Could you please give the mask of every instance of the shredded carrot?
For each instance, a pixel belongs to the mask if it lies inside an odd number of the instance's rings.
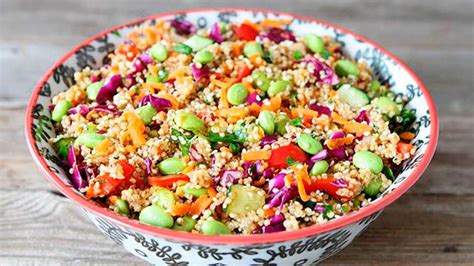
[[[135,113],[131,112],[125,112],[124,115],[128,122],[127,130],[130,135],[134,147],[139,147],[145,144],[146,142],[145,130],[145,126],[143,122]]]
[[[294,180],[294,176],[291,174],[287,174],[284,178],[284,182],[286,187],[291,187],[292,184]]]
[[[343,125],[343,131],[346,133],[352,133],[356,134],[357,137],[363,136],[365,132],[371,132],[372,129],[371,128],[369,125],[355,122],[351,121],[350,121]]]
[[[280,95],[279,95],[272,97],[270,100],[270,105],[265,105],[265,104],[261,106],[261,111],[265,110],[272,111],[276,111],[280,109],[282,100],[281,99]]]
[[[329,127],[330,123],[330,121],[329,117],[328,117],[324,115],[319,117],[315,120],[315,124],[320,126],[324,128],[327,127]]]
[[[235,57],[239,57],[242,53],[242,51],[244,43],[245,42],[239,41],[236,42],[235,41],[232,47],[232,55]]]
[[[192,205],[191,212],[192,215],[198,215],[202,213],[203,211],[207,209],[212,202],[213,201],[212,198],[211,198],[206,195],[203,195],[199,197],[198,198]]]
[[[413,145],[408,143],[399,142],[397,145],[397,151],[401,154],[405,155],[406,154],[411,154],[412,148],[413,150]]]
[[[251,63],[256,67],[264,66],[265,62],[260,55],[261,54],[256,53],[252,55],[248,58]]]
[[[282,27],[291,23],[291,20],[279,20],[271,19],[265,18],[267,19],[264,19],[259,23],[262,27],[267,28],[282,28]]]
[[[261,28],[260,24],[255,23],[255,22],[248,19],[245,19],[242,23],[242,24],[246,24],[252,27],[258,31],[261,31],[262,30],[262,26]]]
[[[151,28],[145,28],[144,33],[144,34],[146,38],[149,43],[156,43],[157,41],[157,33]]]
[[[346,137],[333,139],[328,139],[327,142],[327,147],[331,150],[333,150],[338,148],[341,146],[345,145],[349,145],[353,142],[354,138],[355,137],[349,136]]]
[[[265,177],[261,176],[259,180],[253,182],[252,185],[258,187],[260,187],[264,185],[266,181]]]
[[[170,93],[162,92],[161,92],[157,95],[160,97],[169,100],[171,103],[171,108],[174,109],[178,109],[179,107],[179,103],[178,99],[171,94]]]
[[[179,77],[182,77],[186,75],[186,72],[184,68],[177,68],[175,69],[169,73],[168,78],[171,79],[175,79]]]
[[[195,164],[196,163],[192,162],[188,164],[182,171],[183,174],[186,174],[194,170]]]
[[[222,89],[223,88],[227,87],[228,84],[215,78],[211,77],[210,82],[211,80],[211,83],[218,87]]]
[[[176,203],[171,207],[170,214],[173,216],[183,216],[188,214],[191,213],[192,209],[192,205],[183,203]]]
[[[103,154],[106,153],[113,144],[110,140],[106,138],[97,145],[96,145],[94,149],[99,153]]]
[[[405,140],[409,140],[408,141],[413,139],[415,138],[415,134],[411,132],[404,132],[402,133],[398,136],[401,136],[399,137]]]
[[[252,85],[253,84],[251,84],[248,82],[243,82],[241,83],[245,86],[243,87],[246,87],[249,93],[250,94],[254,92],[255,92],[255,90]]]
[[[332,116],[331,114],[332,120],[333,122],[338,124],[342,124],[342,125],[347,123],[348,121],[342,117],[337,113],[336,112],[332,112]]]
[[[251,161],[262,160],[266,160],[270,158],[271,154],[271,152],[263,150],[258,150],[256,151],[251,151],[243,152],[242,155],[242,160],[245,161]]]
[[[233,108],[229,108],[221,109],[216,111],[216,114],[220,117],[226,118],[227,121],[233,123],[234,123],[241,119],[245,118],[248,114],[249,113],[248,108],[244,108],[232,107]]]
[[[221,89],[220,106],[221,104],[224,108],[228,108],[229,106],[229,104],[227,100],[227,91],[231,85],[227,83],[225,87],[221,88]]]
[[[309,184],[311,183],[311,179],[309,177],[307,170],[307,165],[292,165],[291,168],[295,173],[295,177],[297,184],[298,190],[301,200],[305,201],[305,202],[309,200],[310,198],[307,194],[305,189],[304,182],[308,183]]]
[[[213,187],[209,187],[208,190],[208,195],[212,198],[216,197],[217,196],[217,192],[215,188]]]
[[[301,116],[301,117],[306,116],[308,116],[312,118],[314,117],[318,117],[318,112],[313,110],[302,108],[292,108],[291,111],[291,116],[294,118]]]
[[[264,216],[267,218],[273,217],[275,214],[275,208],[270,208],[268,209],[264,209]]]

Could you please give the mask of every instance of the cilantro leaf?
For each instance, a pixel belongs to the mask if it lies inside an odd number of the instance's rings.
[[[302,126],[302,122],[303,122],[301,117],[298,117],[296,118],[292,120],[291,119],[291,123],[290,121],[291,125],[295,126],[300,127]]]
[[[288,156],[286,160],[286,164],[289,166],[290,166],[296,163],[296,160],[293,158],[289,156]]]
[[[188,155],[191,147],[192,143],[193,136],[187,135],[178,130],[172,127],[171,131],[171,135],[170,140],[173,142],[177,143],[179,148],[184,156]]]

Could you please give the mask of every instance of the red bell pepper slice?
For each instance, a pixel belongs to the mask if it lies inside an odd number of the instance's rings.
[[[135,170],[135,167],[129,163],[124,159],[121,160],[119,160],[118,163],[122,168],[123,170],[123,174],[126,179],[131,178]]]
[[[89,198],[93,198],[106,196],[110,194],[114,191],[116,187],[124,181],[124,179],[116,179],[112,177],[107,173],[106,174],[99,176],[96,177],[94,182],[90,185],[86,192],[86,197]],[[97,187],[96,183],[100,183]]]
[[[305,183],[305,189],[308,194],[314,191],[318,190],[326,193],[332,196],[333,198],[341,200],[350,200],[351,198],[352,197],[337,195],[337,191],[342,188],[347,188],[347,184],[342,183],[335,178],[331,177],[324,179],[319,179],[312,182],[310,183],[312,184]]]
[[[250,69],[246,64],[242,62],[243,63],[238,64],[237,67],[236,72],[237,70],[237,82],[239,82],[244,78],[251,74],[251,70]]]
[[[234,32],[240,40],[251,41],[255,40],[255,39],[259,34],[258,30],[256,29],[251,25],[246,23],[243,23],[239,26],[237,26],[233,25],[232,28]]]
[[[159,176],[149,176],[148,179],[148,184],[151,186],[170,187],[176,182],[179,181],[189,181],[190,180],[188,176],[183,174],[177,174],[179,175]]]
[[[296,161],[305,163],[309,160],[309,156],[295,144],[288,144],[290,145],[283,146],[276,149],[272,150],[271,157],[267,161],[270,167],[283,168],[288,168],[287,160],[290,158]]]

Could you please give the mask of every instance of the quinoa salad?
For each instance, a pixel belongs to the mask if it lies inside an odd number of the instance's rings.
[[[74,186],[88,198],[118,214],[153,226],[210,235],[227,234],[260,234],[292,230],[324,223],[363,208],[390,186],[403,162],[414,154],[416,148],[409,142],[416,136],[409,129],[416,117],[405,108],[406,99],[392,92],[388,86],[378,81],[366,64],[344,56],[340,43],[329,37],[311,33],[299,36],[288,30],[289,21],[266,19],[258,22],[216,23],[207,29],[202,29],[183,19],[137,25],[123,43],[108,55],[109,63],[97,69],[84,68],[74,74],[75,84],[65,91],[54,96],[50,108],[56,134],[51,140]]]

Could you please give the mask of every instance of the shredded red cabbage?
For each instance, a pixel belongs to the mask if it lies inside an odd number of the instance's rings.
[[[85,187],[87,184],[83,178],[80,171],[75,149],[74,150],[74,145],[70,145],[70,147],[68,151],[68,155],[67,157],[68,163],[72,170],[71,176],[73,184],[73,185],[76,189],[80,189]]]
[[[273,170],[269,168],[268,168],[264,170],[263,173],[263,177],[266,177],[264,178],[269,179],[273,177]]]
[[[91,75],[90,80],[91,78],[91,83],[93,83],[99,81],[99,77],[96,75]]]
[[[269,226],[263,226],[262,228],[262,232],[263,234],[272,233],[283,231],[285,231],[286,230],[282,221],[282,223],[267,225]]]
[[[79,113],[83,116],[87,115],[90,111],[94,110],[98,112],[103,112],[111,114],[118,115],[122,113],[115,104],[110,104],[106,105],[100,105],[96,106],[88,107],[84,105],[79,105],[74,108],[69,109],[68,113],[71,114],[75,114]]]
[[[264,171],[264,167],[261,161],[259,160],[255,161],[247,161],[242,164],[242,166],[244,169],[246,175],[254,178],[262,176]]]
[[[192,160],[197,161],[195,162],[200,162],[204,161],[204,157],[198,152],[194,145],[191,145],[191,146],[189,150],[189,154]]]
[[[314,104],[310,104],[309,107],[310,109],[315,111],[318,112],[318,116],[324,114],[330,117],[332,112],[331,111],[328,107],[319,105],[316,103],[312,103]]]
[[[197,81],[201,79],[202,78],[207,77],[210,75],[210,71],[209,71],[208,67],[203,65],[199,68],[194,63],[191,65],[193,78]]]
[[[68,110],[68,113],[71,114],[76,114],[78,113],[82,115],[83,116],[87,115],[88,112],[89,114],[90,109],[86,105],[82,105],[82,104]]]
[[[176,32],[176,33],[186,35],[188,35],[195,32],[196,29],[194,25],[190,22],[186,20],[182,19],[174,19],[170,21],[172,27],[175,28]]]
[[[305,57],[305,58],[299,61],[300,62],[305,62],[313,64],[315,68],[313,74],[317,79],[317,80],[322,82],[322,83],[330,85],[334,85],[338,83],[339,81],[337,76],[331,68],[325,63],[313,57]]]
[[[149,52],[143,52],[140,57],[141,60],[143,64],[147,65],[153,62],[153,58],[147,53]]]
[[[169,100],[162,98],[153,96],[152,94],[147,94],[149,95],[145,95],[141,100],[139,106],[144,106],[148,104],[151,104],[155,109],[160,110],[162,110],[171,107],[171,103]]]
[[[211,29],[209,36],[211,38],[217,43],[221,44],[224,40],[224,36],[223,38],[222,34],[220,30],[220,27],[218,23],[219,22],[216,22]]]
[[[146,68],[146,64],[139,58],[136,58],[133,63],[134,70],[135,68],[134,74],[140,72],[141,72]]]
[[[337,160],[343,160],[347,158],[347,157],[344,145],[333,150],[328,150],[328,152],[330,156]]]
[[[52,104],[48,106],[49,113],[50,112],[52,112],[54,110],[55,106],[56,105]]]
[[[235,183],[238,180],[244,177],[244,173],[240,172],[242,171],[234,170],[225,170],[218,176],[216,181],[221,184],[221,186],[227,187],[228,186]]]
[[[318,203],[318,204],[315,205],[314,210],[319,213],[322,213],[326,210],[323,205],[322,205]]]
[[[355,120],[360,123],[364,121],[368,124],[370,124],[370,119],[368,115],[366,110],[362,110],[358,115]]]
[[[267,38],[272,41],[276,43],[280,43],[286,40],[288,40],[294,42],[296,41],[295,36],[289,31],[274,27],[273,28],[259,36],[262,38]]]
[[[124,84],[123,85],[128,89],[136,84],[137,84],[137,82],[135,78],[135,75],[132,73],[128,73],[125,78]]]
[[[150,176],[152,173],[152,162],[151,158],[147,157],[144,161],[144,162],[146,169],[145,168],[147,176]]]
[[[280,173],[276,175],[273,179],[269,181],[269,191],[272,192],[273,192],[274,189],[278,189],[278,190],[282,189],[285,185],[284,181],[284,177],[287,175],[284,173]]]
[[[273,135],[268,135],[264,137],[260,143],[260,147],[264,147],[266,145],[270,145],[276,141],[278,140],[277,136]]]
[[[292,197],[292,188],[291,188],[284,186],[283,188],[273,195],[272,194],[273,197],[268,204],[270,208],[276,207],[278,206],[280,210],[282,209],[284,204],[288,202]]]
[[[343,188],[347,188],[348,186],[347,182],[344,179],[340,178],[339,179],[335,179],[337,180],[330,182],[333,184],[337,186],[338,187]]]
[[[330,135],[330,139],[334,139],[343,138],[345,137],[345,133],[343,131],[339,131],[337,132],[336,132]]]
[[[99,104],[103,104],[107,102],[108,100],[112,100],[114,95],[117,93],[117,89],[121,86],[122,86],[122,79],[120,75],[115,75],[110,78],[109,82],[100,89],[98,93],[96,98],[96,102]]]
[[[260,106],[264,105],[263,104],[263,102],[262,102],[260,97],[258,93],[256,91],[252,93],[248,96],[247,101],[247,103],[250,105],[254,103]]]

